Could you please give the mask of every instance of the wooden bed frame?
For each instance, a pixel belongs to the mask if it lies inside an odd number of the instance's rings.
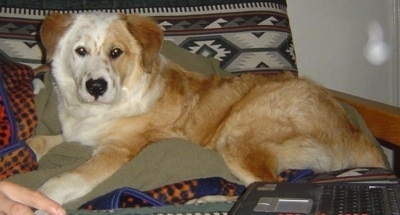
[[[331,90],[338,100],[345,102],[350,105],[354,107],[364,119],[366,124],[371,131],[373,135],[377,138],[382,145],[393,150],[393,170],[398,177],[400,177],[400,108],[369,100],[336,91]]]

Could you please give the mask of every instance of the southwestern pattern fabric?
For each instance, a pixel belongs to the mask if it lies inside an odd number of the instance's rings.
[[[132,13],[140,13],[154,17],[165,31],[165,39],[169,40],[191,52],[219,60],[222,68],[232,73],[255,72],[273,72],[287,70],[297,73],[295,55],[285,2],[269,0],[260,1],[230,0],[189,1],[186,5],[174,5],[175,1],[153,1],[139,5],[141,1],[117,1],[110,9],[107,4],[111,1],[100,1],[95,5],[87,5],[83,6],[73,1],[62,1],[58,4],[32,4],[29,9],[19,0],[3,1],[5,6],[0,6],[0,50],[14,60],[36,67],[43,63],[43,54],[39,45],[38,30],[45,15],[53,11],[68,13],[76,13],[88,11],[98,11]],[[62,2],[69,2],[63,5]],[[84,8],[79,10],[74,8]]]

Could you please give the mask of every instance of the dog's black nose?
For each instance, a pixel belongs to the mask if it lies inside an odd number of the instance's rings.
[[[89,94],[95,97],[96,101],[98,97],[104,94],[107,89],[107,81],[102,78],[96,79],[92,79],[92,78],[86,81],[86,88]]]

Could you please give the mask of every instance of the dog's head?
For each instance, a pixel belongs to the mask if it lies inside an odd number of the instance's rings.
[[[134,14],[130,15],[105,13],[63,14],[54,13],[45,18],[41,30],[41,39],[46,52],[46,60],[52,62],[58,85],[65,84],[64,90],[68,87],[73,87],[73,90],[82,102],[89,103],[96,103],[110,104],[118,98],[121,89],[138,84],[145,74],[151,72],[153,63],[158,57],[162,42],[162,29],[150,18]]]

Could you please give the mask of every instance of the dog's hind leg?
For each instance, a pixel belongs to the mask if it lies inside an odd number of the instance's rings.
[[[334,169],[339,169],[339,167],[332,166],[333,161],[329,158],[331,157],[323,145],[314,140],[299,136],[300,137],[294,137],[279,143],[265,140],[258,142],[250,139],[248,140],[241,138],[227,138],[226,143],[218,145],[217,149],[234,175],[240,180],[245,183],[246,186],[255,181],[263,181],[272,182],[277,181],[277,177],[280,172],[288,168],[295,169],[311,169],[317,172],[327,171]]]
[[[27,143],[29,146],[34,152],[36,156],[36,159],[39,161],[41,157],[45,155],[49,150],[63,142],[63,137],[60,133],[60,135],[40,135],[34,136],[27,140]]]
[[[273,182],[277,180],[277,173],[276,171],[278,167],[277,159],[273,153],[267,149],[261,149],[260,145],[250,144],[244,138],[231,137],[226,138],[226,142],[217,146],[217,150],[222,156],[224,160],[228,167],[234,175],[246,185],[246,186],[256,181],[264,181]]]

